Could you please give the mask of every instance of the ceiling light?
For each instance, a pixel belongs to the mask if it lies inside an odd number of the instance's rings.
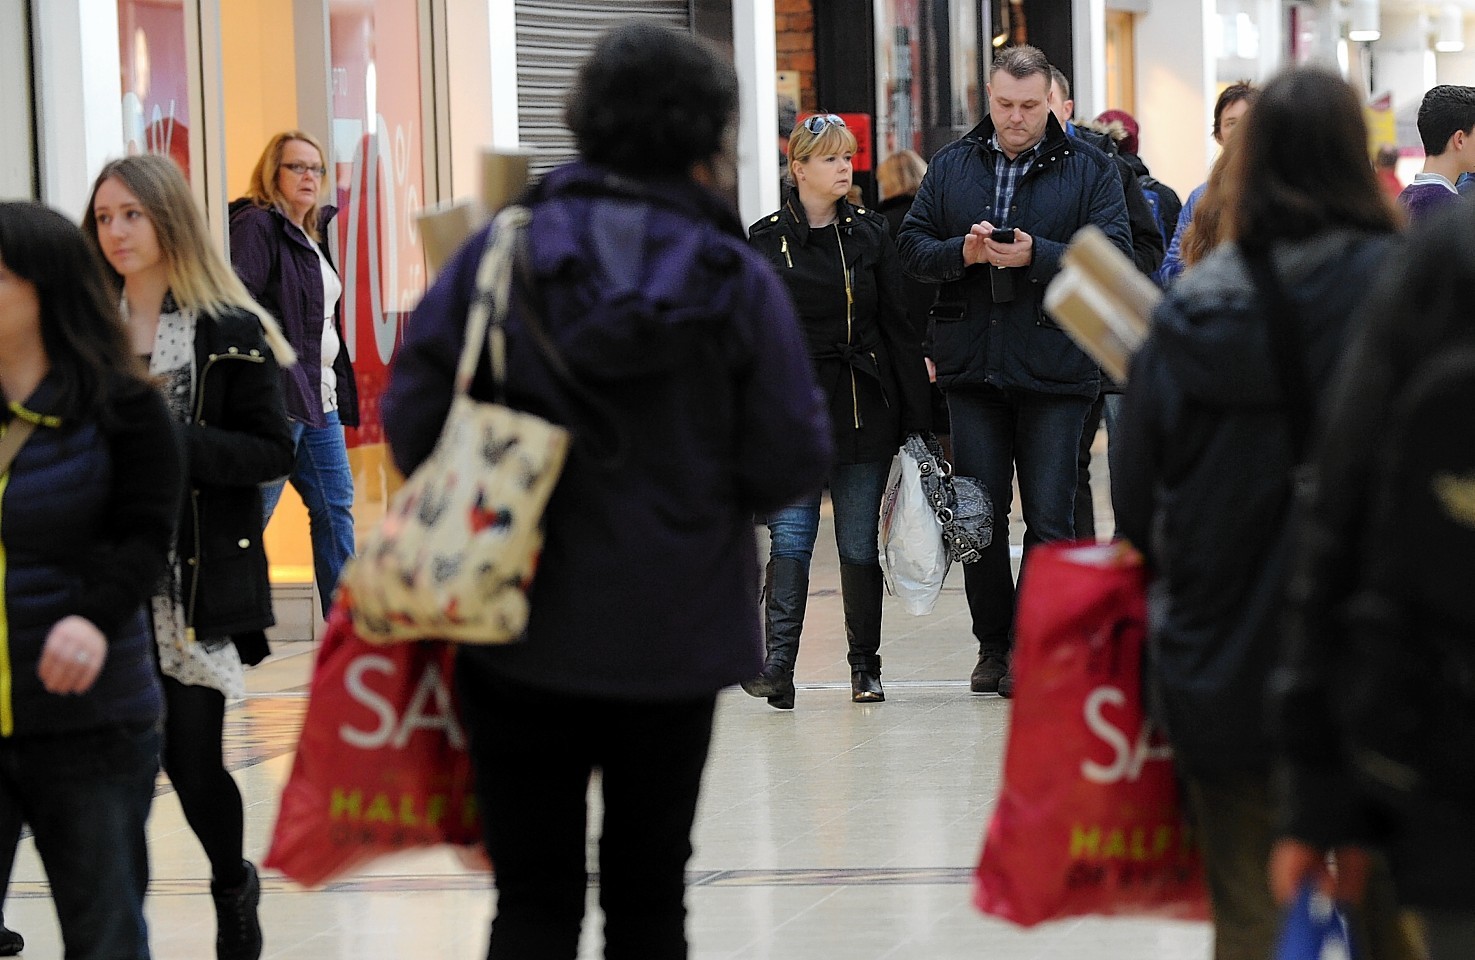
[[[1366,42],[1375,41],[1381,37],[1380,20],[1380,0],[1352,0],[1350,23],[1348,37],[1351,41]]]
[[[1463,13],[1455,3],[1446,3],[1440,10],[1437,32],[1434,45],[1437,52],[1458,52],[1465,49]]]

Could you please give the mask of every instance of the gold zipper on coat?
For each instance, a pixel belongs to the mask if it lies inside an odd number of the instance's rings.
[[[786,261],[789,268],[792,269],[793,265],[787,242],[786,236],[781,236],[781,251]]]
[[[853,344],[853,295],[850,272],[846,265],[843,243],[838,221],[834,224],[840,255],[840,262],[845,289],[846,303],[847,345]],[[849,372],[852,391],[853,420],[855,429],[859,430],[861,426],[858,398],[858,388],[854,369],[851,365]]]
[[[239,360],[255,363],[266,363],[264,357],[253,351],[253,354],[243,354],[233,347],[227,354],[209,354],[204,368],[199,372],[197,388],[197,400],[194,419],[197,424],[203,414],[204,383],[206,375],[215,364],[222,360]]]
[[[193,520],[193,553],[187,562],[193,565],[194,573],[191,579],[191,587],[186,610],[186,641],[192,643],[196,639],[193,625],[194,614],[200,576],[200,557],[202,550],[200,529],[199,490],[191,487],[190,493],[191,509]]]

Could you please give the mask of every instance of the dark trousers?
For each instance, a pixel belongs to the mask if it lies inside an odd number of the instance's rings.
[[[7,896],[17,846],[19,842],[24,824],[20,814],[18,805],[9,804],[0,806],[0,908]],[[0,926],[4,925],[3,912],[0,912]]]
[[[479,666],[474,651],[458,660],[458,684],[475,767],[487,850],[495,869],[497,904],[491,932],[488,960],[572,960],[576,957],[588,883],[586,862],[587,790],[593,772],[599,770],[604,811],[599,847],[599,897],[604,916],[605,957],[609,960],[683,960],[688,956],[685,934],[685,868],[692,852],[690,836],[711,735],[716,696],[666,703],[640,703],[563,695],[510,682]]]
[[[951,421],[955,472],[981,480],[994,503],[996,530],[981,559],[963,568],[974,633],[983,652],[1002,654],[1009,648],[1013,625],[1015,586],[1010,563],[1007,521],[1017,471],[1025,533],[1025,550],[1037,544],[1073,538],[1079,450],[1085,422],[1093,401],[1088,398],[984,387],[954,390],[947,394]]]
[[[1419,911],[1417,915],[1422,925],[1428,951],[1429,960],[1475,960],[1475,912],[1435,911]]]
[[[1203,849],[1214,917],[1214,960],[1264,960],[1272,955],[1282,923],[1282,912],[1269,890],[1268,867],[1272,846],[1278,834],[1269,774],[1246,771],[1211,777],[1184,777],[1188,814]],[[1375,859],[1363,906],[1348,912],[1355,936],[1376,960],[1414,960],[1419,955],[1401,922],[1391,877],[1383,860]]]
[[[30,825],[51,889],[68,960],[146,960],[150,956],[143,907],[149,873],[145,829],[159,763],[161,736],[156,725],[141,727],[117,727],[55,736],[8,739],[0,743],[0,822],[22,820]]]

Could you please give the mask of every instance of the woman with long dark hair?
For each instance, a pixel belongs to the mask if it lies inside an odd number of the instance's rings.
[[[162,701],[145,611],[147,599],[166,570],[181,488],[181,455],[167,408],[131,351],[98,263],[77,228],[60,214],[32,203],[0,203],[0,446],[12,446],[0,460],[0,556],[4,557],[0,639],[7,654],[0,666],[0,822],[28,822],[48,878],[67,957],[149,958],[143,905],[149,874],[145,829],[159,764]]]
[[[208,238],[204,220],[178,167],[169,158],[144,154],[107,163],[96,179],[82,227],[118,282],[130,346],[157,379],[184,440],[188,483],[171,572],[152,601],[152,624],[167,706],[163,760],[188,822],[209,857],[217,919],[218,960],[255,960],[263,949],[257,911],[260,890],[255,868],[244,856],[244,818],[241,794],[223,760],[225,700],[245,697],[243,666],[259,663],[268,653],[264,630],[274,623],[262,530],[261,485],[285,474],[291,467],[291,441],[271,339],[284,359],[291,360],[290,350],[272,318],[256,305]]]
[[[1272,948],[1281,917],[1266,878],[1276,827],[1270,775],[1275,752],[1266,724],[1266,685],[1282,644],[1280,616],[1293,540],[1289,516],[1293,470],[1306,455],[1326,385],[1354,329],[1350,320],[1388,255],[1400,218],[1380,188],[1366,157],[1366,134],[1358,95],[1341,78],[1323,69],[1288,70],[1269,82],[1248,112],[1224,176],[1223,241],[1173,286],[1155,314],[1152,334],[1132,364],[1118,442],[1121,469],[1112,475],[1118,527],[1146,556],[1151,567],[1149,667],[1146,680],[1156,717],[1169,734],[1185,787],[1189,814],[1204,849],[1215,917],[1216,960],[1263,960]],[[1364,911],[1380,958],[1411,956],[1395,924],[1385,873]]]

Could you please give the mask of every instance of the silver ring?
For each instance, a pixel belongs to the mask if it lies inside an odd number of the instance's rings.
[[[90,662],[91,658],[90,654],[83,650],[79,650],[74,653],[73,657],[74,661],[80,664],[85,664]]]

